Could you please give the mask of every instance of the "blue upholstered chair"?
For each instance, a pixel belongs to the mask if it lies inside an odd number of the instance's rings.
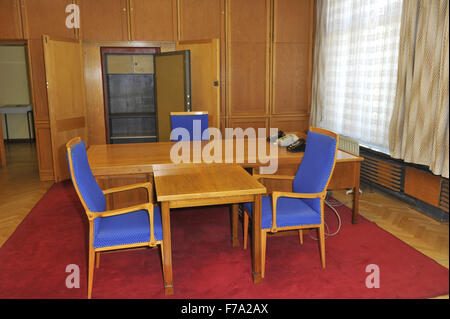
[[[171,141],[182,141],[187,140],[192,141],[205,140],[209,140],[209,135],[207,131],[209,127],[209,122],[208,112],[170,112],[171,125],[172,131],[177,128],[182,128],[186,129],[189,134],[189,139],[185,138],[177,134],[171,135]],[[196,127],[194,126],[200,124],[199,134],[193,129]],[[205,135],[203,139],[203,134],[206,129]]]
[[[339,137],[337,134],[321,129],[311,127],[308,133],[306,149],[301,163],[295,176],[256,175],[257,178],[272,179],[293,179],[292,192],[279,192],[275,191],[269,196],[262,196],[261,210],[262,222],[261,228],[262,260],[262,274],[264,278],[266,242],[267,233],[290,230],[298,230],[301,244],[303,243],[303,229],[318,229],[320,253],[322,266],[325,269],[325,247],[324,224],[324,201],[326,197],[327,187],[333,172],[335,164]],[[252,214],[252,203],[243,203],[244,213],[244,249],[247,245],[248,229],[248,221]]]
[[[77,137],[70,140],[66,145],[70,173],[73,184],[89,220],[89,252],[88,287],[88,298],[91,298],[95,258],[99,262],[100,252],[104,251],[146,246],[155,247],[163,242],[161,214],[159,207],[152,204],[152,183],[143,183],[108,189],[102,191],[98,185],[92,173],[88,162],[85,145],[81,138]],[[148,202],[143,204],[121,209],[111,210],[106,210],[106,204],[105,195],[138,188],[145,188],[148,193]]]

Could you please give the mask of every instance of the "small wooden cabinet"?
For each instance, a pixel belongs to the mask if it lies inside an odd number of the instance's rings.
[[[23,33],[21,17],[21,5],[20,0],[0,0],[0,39],[23,39]]]
[[[176,2],[172,0],[129,0],[130,12],[130,40],[137,41],[168,41],[175,42],[177,39],[177,26],[176,21],[177,17]]]
[[[77,0],[80,8],[80,36],[83,40],[90,41],[128,41],[128,5],[127,0]]]
[[[66,7],[74,2],[71,0],[21,0],[23,4],[22,9],[22,16],[24,28],[26,34],[26,38],[33,39],[42,39],[42,35],[49,35],[55,37],[69,39],[76,39],[76,34],[75,29],[67,28],[66,23],[66,19],[68,15],[66,12]]]

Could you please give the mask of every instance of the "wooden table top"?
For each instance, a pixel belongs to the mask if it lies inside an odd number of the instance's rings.
[[[90,165],[94,175],[98,176],[128,174],[152,173],[155,165],[164,164],[171,164],[170,150],[177,142],[159,142],[155,143],[117,144],[90,145],[87,152]],[[277,158],[279,164],[300,164],[304,153],[291,153],[287,151],[286,147],[278,147],[278,154],[267,155],[266,160]],[[254,155],[248,153],[248,142],[258,142],[251,139],[245,140],[244,149],[243,163],[238,163],[242,166],[247,167],[257,167],[269,165],[267,161],[265,164],[260,163]],[[337,156],[337,162],[354,161],[362,161],[363,158],[339,150]],[[210,141],[202,141],[198,147],[204,148]],[[269,153],[269,143],[262,141],[266,146],[266,154]],[[223,146],[222,155],[223,162],[225,162],[225,146]],[[191,143],[190,147],[191,151],[191,160],[194,147],[195,143]],[[233,163],[237,163],[236,158],[236,154],[234,154]],[[232,147],[236,151],[236,144]],[[256,156],[259,154],[256,149]]]
[[[204,167],[178,168],[174,166],[171,168],[164,167],[154,171],[155,188],[158,202],[183,200],[202,199],[225,197],[234,196],[249,195],[266,194],[266,188],[240,166],[234,165],[225,165],[223,166],[215,165],[202,166]]]

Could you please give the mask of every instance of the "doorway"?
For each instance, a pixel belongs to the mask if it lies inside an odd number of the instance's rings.
[[[183,111],[189,111],[191,94],[190,87],[190,55],[188,50],[161,53],[159,47],[101,47],[103,82],[103,90],[105,105],[105,118],[106,138],[107,144],[132,143],[144,143],[162,141],[168,141],[170,137],[170,112]]]
[[[0,144],[0,167],[5,167],[16,162],[28,163],[36,168],[37,176],[38,174],[38,164],[36,150],[32,97],[28,61],[28,51],[26,43],[0,43],[0,104],[1,130],[0,135],[1,139]]]

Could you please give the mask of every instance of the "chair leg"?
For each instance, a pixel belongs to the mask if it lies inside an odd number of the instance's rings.
[[[265,268],[266,250],[267,232],[265,231],[261,231],[261,251],[262,249],[261,256],[261,275],[263,279],[265,275]]]
[[[325,242],[324,227],[322,224],[318,229],[319,244],[321,260],[322,268],[325,268]]]
[[[96,252],[95,255],[96,263],[96,267],[98,270],[100,263],[100,252]]]
[[[94,269],[95,265],[95,252],[93,248],[91,246],[89,249],[89,255],[88,260],[89,258],[88,265],[88,299],[91,299],[93,282]]]
[[[303,230],[301,229],[299,229],[299,238],[300,244],[303,244]]]
[[[243,219],[243,224],[244,242],[244,249],[247,249],[248,235],[248,231],[249,217],[248,213],[244,210]]]

